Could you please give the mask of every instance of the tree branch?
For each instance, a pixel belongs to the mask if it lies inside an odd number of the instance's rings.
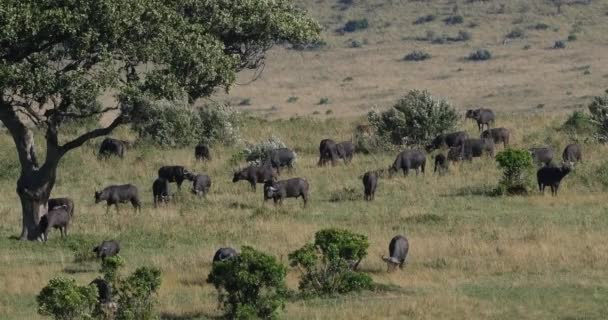
[[[87,141],[91,139],[106,135],[110,133],[117,127],[122,124],[123,124],[124,120],[123,116],[118,116],[108,127],[96,129],[92,131],[88,132],[73,140],[65,144],[61,147],[64,153],[69,151],[75,148],[79,147]]]

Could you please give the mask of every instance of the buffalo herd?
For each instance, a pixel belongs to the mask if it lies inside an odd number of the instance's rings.
[[[501,144],[507,149],[511,139],[511,130],[504,128],[490,128],[495,122],[495,113],[489,109],[482,108],[466,111],[465,118],[474,120],[478,126],[480,137],[474,138],[464,131],[440,134],[433,139],[424,149],[429,153],[440,150],[434,157],[434,173],[443,175],[448,172],[450,162],[454,163],[486,155],[493,158],[496,146]],[[286,198],[302,198],[304,208],[310,200],[310,185],[306,178],[293,178],[279,181],[280,170],[286,168],[290,171],[294,169],[296,154],[288,148],[279,148],[268,152],[265,156],[265,161],[234,171],[232,182],[247,181],[255,193],[257,184],[263,184],[263,201],[272,199],[277,206]],[[552,165],[554,158],[554,150],[549,147],[536,147],[528,149],[535,162],[542,167],[537,172],[537,179],[539,190],[542,194],[547,185],[551,188],[552,195],[556,196],[562,179],[572,170],[573,163],[582,161],[581,147],[577,144],[570,144],[564,150],[562,156],[563,164],[559,166]],[[192,181],[192,193],[204,197],[211,191],[211,176],[191,172],[182,166],[163,166],[158,171],[158,176],[154,181],[152,186],[154,207],[172,200],[170,183],[176,183],[178,191],[185,180]],[[366,172],[362,176],[364,200],[369,201],[374,200],[380,178],[388,174],[390,178],[401,170],[406,177],[411,170],[424,175],[427,157],[423,151],[416,149],[401,151],[388,168]],[[48,213],[42,217],[39,228],[40,240],[47,241],[50,228],[60,229],[62,238],[66,236],[70,220],[74,214],[74,202],[68,198],[55,198],[48,201]],[[124,185],[112,185],[95,192],[95,203],[106,201],[106,214],[113,204],[118,212],[120,203],[130,203],[136,211],[142,207],[137,186],[130,184]],[[335,142],[331,139],[324,139],[320,142],[318,166],[335,165],[342,159],[347,166],[353,159],[355,149],[352,141]],[[398,267],[402,268],[409,250],[409,242],[403,235],[397,235],[389,242],[389,256],[382,256],[383,260],[387,262],[389,271]],[[130,142],[106,137],[101,143],[98,155],[101,160],[112,155],[123,159]],[[106,240],[93,249],[98,258],[104,259],[119,254],[120,246],[116,240]],[[218,249],[213,258],[213,262],[222,261],[238,256],[238,252],[232,248],[227,247]],[[197,161],[211,161],[211,149],[206,145],[200,144],[195,147],[195,157]],[[104,295],[109,294],[105,283],[94,283]]]

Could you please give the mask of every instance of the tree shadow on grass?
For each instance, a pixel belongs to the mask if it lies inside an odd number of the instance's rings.
[[[444,197],[473,196],[496,197],[501,196],[496,187],[490,186],[468,186],[458,189],[455,193],[444,194],[440,196]]]
[[[215,319],[225,319],[225,318],[221,316],[213,315],[206,314],[202,312],[194,312],[190,313],[178,314],[167,312],[163,312],[165,313],[161,313],[160,318],[162,320],[192,320]]]

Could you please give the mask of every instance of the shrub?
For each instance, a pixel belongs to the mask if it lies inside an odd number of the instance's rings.
[[[567,39],[570,42],[576,41],[577,39],[577,35],[575,34],[570,34]]]
[[[445,24],[450,25],[461,24],[464,22],[464,18],[460,15],[453,15],[448,17],[443,20]]]
[[[250,98],[247,98],[242,100],[239,102],[240,107],[241,106],[250,106],[251,104],[251,100]]]
[[[508,33],[505,37],[510,39],[523,38],[525,35],[525,33],[523,29],[517,28]]]
[[[243,247],[240,255],[232,259],[214,263],[211,272],[208,276],[207,282],[213,284],[218,291],[218,299],[221,306],[226,312],[228,317],[233,318],[248,319],[257,317],[265,319],[277,318],[278,309],[284,308],[286,296],[286,288],[285,284],[286,268],[273,257],[258,251],[250,247]]]
[[[486,49],[479,49],[469,54],[468,59],[468,60],[475,61],[484,61],[489,60],[493,57],[490,51]]]
[[[562,125],[562,129],[571,134],[595,134],[595,127],[589,115],[581,111],[574,111]]]
[[[437,17],[433,14],[427,14],[429,15],[422,16],[417,18],[413,23],[415,25],[423,24],[426,23],[434,21],[436,18]]]
[[[596,134],[599,141],[604,143],[608,141],[608,93],[603,96],[599,96],[595,97],[588,107],[591,114],[591,120],[596,128],[597,132]]]
[[[102,260],[100,272],[102,273],[104,279],[109,283],[114,286],[117,284],[119,275],[118,272],[120,268],[124,265],[124,260],[118,255],[106,258]]]
[[[343,189],[336,191],[335,191],[330,194],[329,201],[332,202],[353,201],[361,200],[361,196],[360,191],[354,188],[343,188]]]
[[[367,29],[369,26],[368,20],[364,18],[365,19],[354,20],[350,20],[346,23],[342,29],[345,32],[354,32]]]
[[[48,285],[43,288],[36,298],[38,305],[38,313],[45,316],[51,316],[57,320],[69,320],[92,319],[92,314],[95,308],[97,301],[97,289],[93,286],[77,286],[75,279],[59,278],[54,278],[49,281]]]
[[[159,269],[151,267],[140,267],[132,274],[121,283],[118,293],[118,305],[117,320],[148,320],[155,319],[154,312],[154,306],[156,302],[155,295],[161,284],[161,273]]]
[[[533,167],[532,157],[528,150],[510,149],[497,153],[496,160],[498,165],[503,171],[503,176],[499,184],[499,189],[503,190],[508,194],[526,194],[531,183],[530,180],[530,172]]]
[[[417,50],[415,50],[408,54],[402,59],[405,61],[421,61],[426,60],[431,58],[431,55],[428,53],[423,51]]]
[[[550,26],[544,23],[538,23],[532,27],[533,29],[538,30],[545,30],[549,29]]]
[[[298,101],[300,99],[296,96],[290,96],[287,100],[288,103],[294,103]]]
[[[562,40],[557,40],[559,41],[555,41],[553,48],[556,49],[562,49],[566,48],[566,42]]]
[[[426,143],[437,135],[441,133],[449,131],[455,128],[459,118],[457,111],[444,99],[433,97],[428,91],[412,90],[405,96],[398,101],[390,110],[380,113],[374,110],[368,113],[368,120],[370,124],[375,129],[378,136],[397,145],[402,144],[417,144],[421,145]]]
[[[367,254],[369,243],[366,236],[353,233],[347,230],[337,229],[325,229],[316,233],[314,243],[306,245],[288,255],[292,267],[298,267],[302,273],[299,286],[304,295],[324,295],[357,291],[371,288],[373,281],[368,275],[354,271],[360,262]]]
[[[241,152],[244,156],[247,161],[253,164],[260,164],[267,160],[269,153],[273,150],[281,148],[287,148],[287,145],[278,137],[273,135],[268,139],[260,142],[256,144],[247,144],[245,148]]]
[[[461,31],[463,30],[459,31],[457,37],[453,38],[453,41],[469,41],[471,38],[472,37],[470,33],[466,31]]]
[[[385,137],[381,137],[371,130],[362,131],[362,130],[355,129],[353,142],[355,150],[355,152],[359,153],[370,154],[380,152],[391,151],[393,148],[392,144]]]
[[[319,102],[319,103],[317,104],[322,105],[330,104],[330,99],[327,97],[322,97]]]
[[[140,138],[149,140],[159,145],[169,147],[180,147],[192,145],[201,142],[208,144],[220,143],[231,144],[238,140],[238,132],[239,116],[234,110],[226,106],[215,105],[196,108],[187,103],[176,101],[172,102],[164,100],[158,102],[143,98],[136,101],[137,106],[134,112],[133,127]]]

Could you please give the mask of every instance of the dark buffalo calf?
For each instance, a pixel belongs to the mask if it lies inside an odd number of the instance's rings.
[[[281,175],[280,174],[280,169],[286,166],[289,170],[293,169],[296,156],[294,152],[287,148],[280,148],[270,151],[267,155],[267,161],[271,166],[277,170],[277,174]]]
[[[305,179],[301,178],[293,178],[289,179],[280,181],[266,181],[264,188],[264,200],[273,199],[275,204],[279,203],[281,204],[284,198],[295,198],[302,197],[305,208],[309,197],[308,193],[309,189],[309,184]]]
[[[153,183],[152,190],[153,188],[153,196],[154,206],[157,207],[158,203],[168,203],[171,197],[170,193],[170,189],[169,182],[165,179],[161,178],[157,178]]]
[[[468,139],[463,143],[462,154],[463,159],[467,160],[472,161],[472,158],[477,157],[481,157],[485,153],[493,157],[494,155],[494,144],[492,140],[486,139]]]
[[[362,179],[363,184],[364,188],[364,200],[369,201],[375,200],[374,199],[377,186],[379,178],[379,175],[375,172],[371,171],[365,173]]]
[[[554,155],[554,153],[552,149],[548,147],[541,147],[539,148],[533,148],[529,149],[529,151],[532,156],[534,161],[538,164],[542,164],[547,166],[550,165],[553,159]]]
[[[329,139],[325,139],[320,142],[319,151],[319,159],[318,166],[324,166],[330,161],[332,165],[336,165],[339,158],[336,141]]]
[[[108,257],[112,257],[116,255],[120,252],[120,245],[117,241],[113,240],[104,240],[100,245],[96,246],[93,250],[96,254],[97,258],[101,258],[102,260]]]
[[[39,236],[45,243],[48,239],[48,233],[51,228],[59,229],[61,233],[61,237],[64,238],[67,234],[69,224],[71,215],[66,207],[60,206],[48,211],[48,213],[41,218],[39,225]]]
[[[169,182],[175,182],[180,190],[181,186],[184,180],[191,179],[191,173],[187,169],[182,166],[162,166],[158,171],[158,177],[166,180]]]
[[[238,252],[234,249],[230,247],[224,247],[219,249],[218,249],[214,255],[213,260],[213,262],[221,262],[235,257],[238,256]]]
[[[200,174],[195,176],[193,180],[192,193],[201,196],[206,197],[207,193],[208,193],[211,186],[211,178],[207,175],[200,175]]]
[[[491,139],[494,143],[495,144],[503,143],[505,148],[508,146],[510,138],[510,130],[505,128],[493,128],[491,129],[485,130],[481,135],[482,140],[483,139]]]
[[[582,151],[580,145],[576,144],[568,144],[570,145],[566,146],[563,152],[563,161],[573,163],[582,161]]]
[[[443,174],[447,172],[448,171],[449,163],[447,157],[443,154],[437,154],[435,157],[434,169],[434,173],[440,172],[439,173],[439,174]]]
[[[466,111],[465,118],[472,119],[476,121],[478,125],[479,133],[484,129],[484,125],[488,129],[490,128],[490,124],[494,123],[495,119],[495,115],[492,110],[483,108],[477,109],[471,109]]]
[[[89,285],[93,285],[97,288],[98,294],[98,301],[101,305],[102,304],[110,303],[112,298],[112,292],[111,287],[109,283],[103,279],[99,278],[98,278],[89,283],[91,284]]]
[[[53,198],[48,200],[47,204],[48,210],[51,210],[57,207],[65,207],[71,216],[75,215],[74,214],[74,208],[75,208],[73,200],[69,198]]]
[[[121,140],[110,138],[105,138],[101,143],[98,155],[99,158],[107,158],[111,156],[117,156],[123,159],[126,152],[126,143]]]
[[[260,166],[250,166],[234,173],[233,178],[233,183],[243,180],[248,181],[251,185],[253,191],[256,191],[256,183],[264,183],[267,181],[271,181],[276,180],[276,173],[275,169],[270,166],[266,165]]]
[[[113,185],[107,187],[101,191],[95,191],[95,202],[96,204],[102,201],[106,201],[107,207],[106,213],[108,213],[109,207],[113,204],[116,208],[118,214],[119,210],[118,203],[125,203],[130,202],[136,211],[141,209],[141,202],[138,195],[138,191],[137,187],[131,184],[124,185]]]
[[[428,145],[426,147],[427,152],[431,152],[434,150],[439,149],[443,147],[448,147],[448,148],[461,146],[464,142],[469,136],[466,132],[462,131],[446,134],[440,134]]]
[[[417,150],[407,150],[398,154],[392,166],[390,167],[389,172],[391,176],[400,170],[403,170],[404,177],[408,174],[409,170],[416,170],[416,175],[420,171],[425,172],[426,157],[421,151]]]
[[[537,179],[540,192],[544,194],[544,190],[547,185],[550,186],[551,190],[553,196],[556,196],[558,191],[561,180],[568,174],[571,172],[571,167],[565,164],[560,167],[552,167],[546,166],[539,169],[537,173]]]
[[[402,269],[408,253],[409,249],[409,242],[405,237],[401,235],[397,235],[391,239],[389,246],[389,257],[383,256],[383,260],[387,262],[388,271],[393,271],[398,265],[401,270]]]
[[[212,157],[211,156],[210,149],[208,146],[200,144],[195,147],[195,159],[198,160],[204,160],[211,161]]]

